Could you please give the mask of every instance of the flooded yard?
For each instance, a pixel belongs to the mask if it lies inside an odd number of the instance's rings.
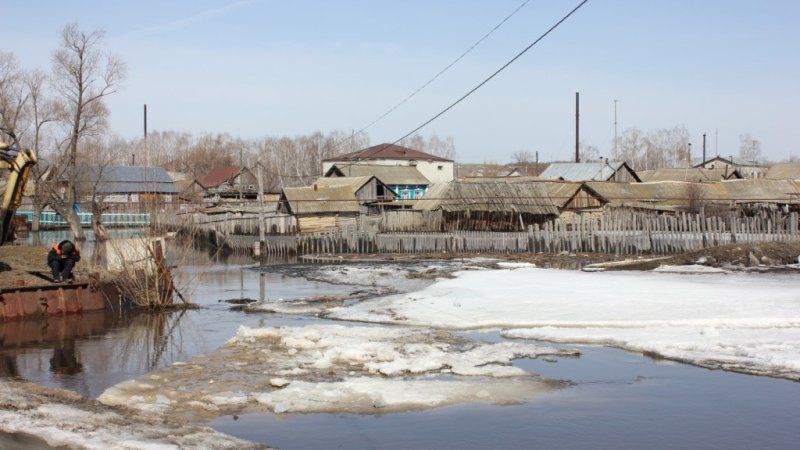
[[[742,291],[773,283],[777,288],[762,294],[783,301],[754,315],[748,308],[723,304],[692,310],[692,317],[666,314],[661,323],[647,322],[647,301],[631,312],[602,292],[592,292],[598,310],[587,309],[584,316],[543,303],[503,304],[504,295],[525,298],[523,281],[508,282],[478,262],[370,262],[339,264],[278,264],[258,268],[246,258],[212,259],[196,254],[179,269],[179,278],[201,309],[158,315],[112,316],[96,313],[1,325],[0,369],[4,376],[64,388],[90,398],[111,398],[146,415],[166,415],[276,448],[462,449],[467,448],[655,448],[784,449],[796,447],[800,387],[776,369],[791,364],[796,347],[795,282],[791,276],[659,275],[652,279],[631,274],[613,275],[612,283],[642,283],[661,288],[684,286],[674,297],[680,305],[705,295],[704,289]],[[610,275],[553,270],[545,278],[568,284],[558,295],[571,296],[589,275],[608,281]],[[716,344],[759,341],[762,346],[740,346],[721,362],[702,353]],[[4,435],[0,440],[2,448],[41,448],[36,438]],[[502,268],[521,281],[537,275],[522,265]],[[704,368],[700,366],[755,372],[771,369],[771,377]],[[771,326],[780,331],[769,339],[752,332]],[[697,342],[693,329],[723,338]],[[452,279],[407,274],[444,274],[465,269]],[[745,349],[773,356],[763,363]],[[246,309],[225,300],[253,300]],[[496,297],[484,293],[473,285],[490,286]],[[541,313],[541,320],[531,321],[530,310]],[[657,303],[670,299],[657,297],[648,301]],[[612,323],[611,317],[634,323]]]

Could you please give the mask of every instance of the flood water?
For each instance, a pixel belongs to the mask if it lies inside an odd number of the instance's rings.
[[[576,346],[583,353],[578,358],[559,358],[556,362],[522,359],[514,364],[548,378],[570,381],[572,386],[515,406],[460,405],[424,411],[375,415],[339,414],[249,414],[220,417],[206,424],[225,433],[287,449],[359,448],[372,449],[524,449],[537,448],[590,449],[603,448],[628,449],[652,448],[657,449],[796,449],[800,432],[800,383],[710,370],[667,361],[654,360],[635,353],[595,346]],[[0,374],[67,389],[95,398],[110,386],[160,367],[216,349],[234,335],[238,326],[300,325],[322,321],[318,318],[230,311],[230,305],[219,300],[248,298],[257,300],[347,294],[355,288],[289,276],[292,266],[280,265],[254,269],[248,257],[212,258],[198,252],[182,262],[180,281],[191,287],[190,298],[204,308],[161,315],[116,315],[93,313],[0,325]],[[14,448],[36,448],[35,440],[0,437],[0,448],[13,443]],[[476,340],[499,341],[497,332],[462,333]]]

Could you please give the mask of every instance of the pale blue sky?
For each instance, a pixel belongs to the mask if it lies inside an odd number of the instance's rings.
[[[517,7],[524,0],[296,1],[3,1],[2,50],[15,52],[26,67],[50,68],[50,57],[65,23],[77,21],[84,30],[106,29],[106,47],[127,62],[130,73],[122,91],[110,99],[112,130],[127,138],[141,135],[142,104],[148,103],[149,129],[200,132],[226,132],[248,138],[362,128],[421,85]],[[738,154],[739,134],[750,133],[761,142],[765,156],[774,160],[800,154],[796,110],[800,95],[800,3],[789,1],[591,0],[576,15],[467,100],[420,132],[454,137],[459,162],[507,162],[516,150],[539,151],[541,160],[572,158],[574,138],[574,92],[581,92],[581,138],[609,155],[613,136],[614,99],[618,99],[619,131],[634,126],[647,130],[685,125],[692,135],[695,156],[699,156],[702,133],[708,133],[708,152],[715,154],[717,129],[719,154]],[[368,130],[373,144],[394,141],[447,106],[510,59],[576,5],[578,1],[533,0],[488,39],[420,94]]]

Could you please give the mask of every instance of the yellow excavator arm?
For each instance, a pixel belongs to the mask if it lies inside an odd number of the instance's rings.
[[[0,143],[0,168],[9,171],[2,202],[0,206],[0,246],[12,239],[13,224],[14,216],[21,203],[27,181],[31,171],[37,160],[35,153],[31,150],[17,150],[4,143]]]

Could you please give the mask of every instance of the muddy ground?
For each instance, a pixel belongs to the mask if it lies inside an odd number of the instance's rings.
[[[684,265],[699,264],[711,267],[719,267],[731,270],[747,270],[754,267],[758,267],[763,270],[787,265],[800,263],[800,242],[763,242],[734,244],[686,252],[681,254],[668,256],[648,255],[637,256],[596,253],[549,254],[541,253],[479,253],[404,255],[346,255],[335,257],[337,261],[347,260],[360,261],[377,260],[388,261],[443,260],[471,260],[477,258],[530,263],[539,267],[569,269],[580,269],[588,265],[609,262],[626,262],[615,267],[626,270],[651,270],[661,265]],[[487,261],[486,265],[492,266],[493,262]]]
[[[0,247],[0,288],[12,286],[20,279],[27,285],[34,285],[50,283],[51,271],[47,264],[47,255],[50,247],[40,246],[22,246],[9,245]],[[85,260],[85,254],[83,258],[76,266],[74,273],[77,281],[87,279],[89,272],[103,272],[95,267],[91,267],[90,263]]]
[[[527,262],[542,267],[569,269],[580,269],[588,265],[606,262],[631,260],[615,268],[630,270],[650,270],[661,265],[679,265],[698,264],[735,270],[740,269],[745,270],[755,267],[762,269],[800,263],[800,242],[765,242],[734,244],[688,252],[682,254],[664,257],[643,256],[637,257],[597,253],[551,254],[539,253],[517,253],[511,254],[489,253],[418,255],[345,255],[332,258],[339,262],[351,260],[411,261],[420,260],[464,260],[482,258],[518,262]],[[46,263],[49,247],[39,246],[1,246],[0,251],[0,287],[11,286],[18,280],[22,280],[27,286],[49,282],[40,275],[48,276],[50,271]],[[98,268],[83,260],[75,268],[76,279],[86,278],[89,272],[97,272]],[[314,257],[315,260],[324,261],[327,259]],[[438,277],[440,274],[431,274],[431,277]]]

